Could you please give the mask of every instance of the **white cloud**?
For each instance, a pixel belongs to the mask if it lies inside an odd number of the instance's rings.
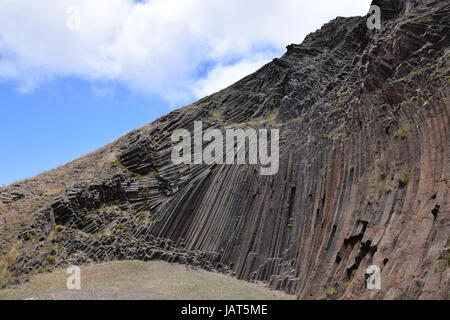
[[[234,64],[228,65],[219,64],[207,74],[207,76],[196,81],[192,89],[197,97],[201,97],[209,95],[222,89],[234,83],[253,72],[274,58],[268,53],[263,54],[259,53],[248,58],[245,58]]]
[[[94,82],[109,80],[123,84],[134,90],[158,94],[175,104],[219,90],[258,68],[273,57],[267,54],[267,48],[281,52],[287,44],[301,42],[305,35],[337,16],[361,15],[367,12],[371,1],[330,0],[152,0],[142,3],[131,0],[1,0],[0,5],[0,79],[17,81],[18,89],[24,92],[32,90],[43,82],[59,76],[77,76]],[[78,5],[81,14],[79,30],[70,30],[67,26],[68,15],[67,8]],[[203,79],[198,79],[198,70],[206,61],[213,66]],[[236,62],[229,64],[230,59]]]

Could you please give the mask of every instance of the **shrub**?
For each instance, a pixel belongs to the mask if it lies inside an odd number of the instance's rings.
[[[46,258],[48,262],[52,263],[56,262],[56,257],[54,256],[49,256]]]
[[[412,132],[410,126],[406,124],[407,125],[404,125],[394,134],[395,138],[399,138],[403,139],[409,136],[411,133]]]
[[[403,172],[402,172],[399,177],[398,182],[399,180],[399,186],[402,187],[406,186],[407,182],[408,184],[409,176],[409,172],[407,171]]]
[[[384,187],[383,185],[382,191],[386,193],[390,193],[392,190],[392,189],[389,185],[385,185]]]
[[[120,164],[121,163],[117,160],[115,160],[111,165],[112,168],[115,168],[119,166]]]
[[[149,213],[148,211],[142,211],[139,216],[140,219],[144,219],[148,217]]]
[[[148,198],[150,190],[149,187],[145,186],[147,187],[145,187],[142,189],[142,193],[143,197]]]
[[[326,299],[332,297],[334,294],[335,296],[336,291],[337,291],[335,287],[331,287],[327,289],[326,289],[324,293],[324,299]]]

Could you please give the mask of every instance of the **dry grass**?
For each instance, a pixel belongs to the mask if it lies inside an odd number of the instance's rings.
[[[0,289],[2,289],[9,285],[10,283],[13,279],[12,275],[9,270],[10,267],[16,262],[19,257],[19,251],[22,247],[22,242],[18,242],[14,244],[13,244],[7,253],[2,256],[0,260]]]

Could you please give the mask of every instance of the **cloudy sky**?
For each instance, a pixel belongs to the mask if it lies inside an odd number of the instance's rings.
[[[305,36],[337,16],[365,15],[369,8],[371,0],[153,0],[145,1],[123,0],[0,0],[0,146],[2,153],[0,160],[0,185],[30,176],[57,166],[96,149],[129,131],[145,124],[175,108],[183,106],[229,85],[285,52],[286,45],[301,42]]]

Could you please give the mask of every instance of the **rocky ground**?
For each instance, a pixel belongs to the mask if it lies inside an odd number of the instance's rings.
[[[366,17],[337,18],[305,38],[303,43],[288,46],[285,54],[230,87],[167,115],[100,150],[60,168],[0,189],[0,287],[22,282],[34,274],[72,263],[79,264],[117,260],[165,260],[233,274],[239,279],[267,282],[271,287],[307,299],[325,298],[364,299],[428,299],[449,298],[450,208],[448,190],[450,148],[449,111],[450,2],[426,0],[373,0],[382,10],[382,30],[368,30]],[[260,176],[258,165],[176,165],[171,162],[171,131],[180,128],[191,129],[196,120],[202,120],[205,128],[280,128],[280,170],[275,176]],[[365,270],[372,264],[381,268],[381,290],[367,290]]]

